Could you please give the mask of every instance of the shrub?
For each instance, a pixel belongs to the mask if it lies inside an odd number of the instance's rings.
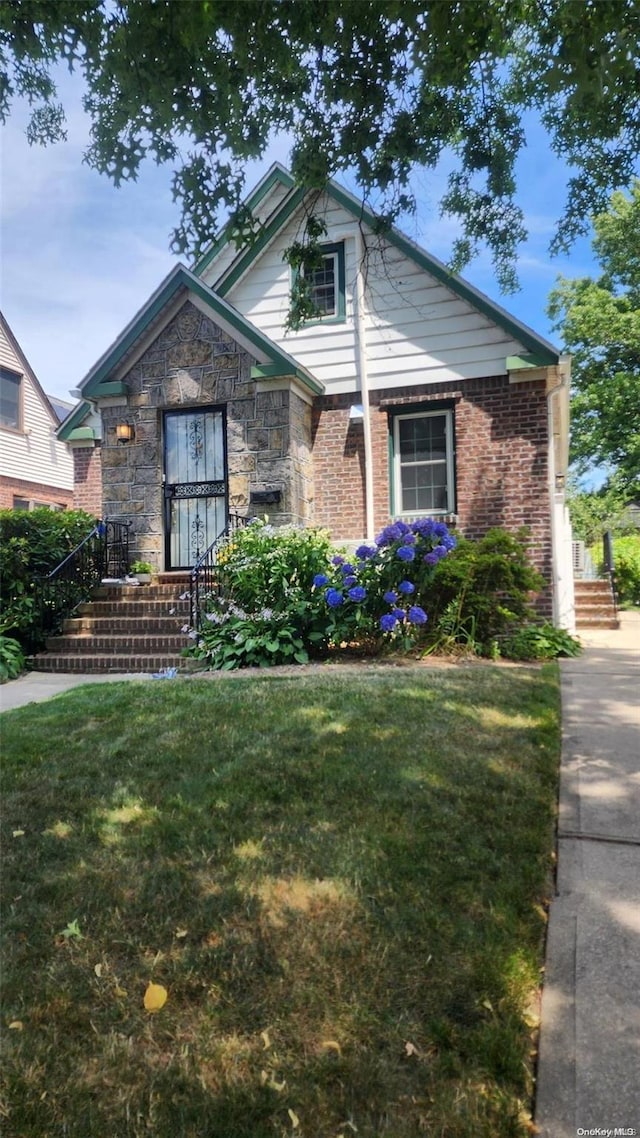
[[[23,671],[25,662],[23,653],[19,643],[16,639],[0,634],[0,683],[17,677]]]
[[[207,613],[193,649],[190,654],[207,662],[213,669],[228,670],[244,667],[264,667],[279,664],[306,663],[310,660],[302,635],[296,631],[295,623],[285,611],[277,612],[267,608],[249,615],[232,602],[221,600],[216,609]]]
[[[528,561],[526,529],[515,535],[494,527],[478,540],[460,539],[452,554],[438,565],[429,589],[427,600],[432,619],[430,637],[433,647],[449,647],[453,644],[463,644],[484,654],[491,655],[494,643],[514,628],[532,619],[531,595],[542,587],[543,579]]]
[[[560,657],[576,657],[583,651],[580,642],[565,630],[557,628],[549,622],[538,624],[530,624],[508,635],[500,644],[501,654],[508,659],[519,660],[548,660]]]
[[[25,646],[30,644],[34,619],[34,582],[36,578],[47,575],[85,537],[95,523],[95,519],[83,511],[53,511],[44,507],[29,511],[0,511],[0,557],[2,564],[2,576],[0,582],[0,625],[4,631],[14,633]]]
[[[616,587],[619,601],[621,605],[640,605],[640,535],[630,535],[614,539],[614,560]]]

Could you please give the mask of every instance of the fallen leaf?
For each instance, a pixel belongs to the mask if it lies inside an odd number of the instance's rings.
[[[321,1045],[325,1050],[331,1051],[335,1051],[339,1055],[341,1055],[341,1046],[337,1041],[333,1040],[324,1040]]]
[[[22,1021],[18,1020],[13,1020],[15,1021],[10,1022],[8,1026],[9,1026],[9,1030],[13,1030],[22,1031],[24,1026]]]
[[[181,939],[185,938],[188,934],[188,930],[185,928],[177,928],[175,932],[176,938]]]
[[[144,1003],[145,1009],[149,1012],[154,1013],[160,1010],[166,1003],[168,996],[167,990],[161,985],[149,983],[144,996]]]
[[[271,1041],[267,1030],[264,1030],[261,1034],[261,1039],[262,1039],[265,1050],[271,1046]]]
[[[405,1044],[405,1052],[408,1057],[415,1056],[419,1056],[419,1052],[413,1043],[407,1041]]]
[[[97,963],[94,967],[94,972],[96,976],[96,977],[100,978],[102,975],[102,967],[103,967],[101,963]]]
[[[114,989],[116,997],[121,998],[126,998],[128,994],[126,990],[125,990],[116,983],[115,989]]]
[[[299,1119],[296,1113],[290,1107],[288,1110],[288,1114],[290,1118],[292,1125],[294,1129],[298,1128],[300,1124]]]
[[[15,838],[25,836],[25,831],[21,829],[17,829],[13,831],[12,836]]]

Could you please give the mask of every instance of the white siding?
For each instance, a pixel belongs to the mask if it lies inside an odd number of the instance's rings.
[[[226,272],[238,255],[238,250],[233,242],[228,242],[201,274],[201,278],[206,285],[211,286]],[[266,223],[290,192],[289,188],[280,182],[276,182],[271,190],[253,211],[254,216],[262,223]]]
[[[458,296],[389,242],[363,226],[367,246],[365,339],[369,385],[372,389],[459,380],[505,374],[505,358],[527,350],[469,302]],[[289,301],[290,269],[283,259],[284,250],[301,235],[305,213],[300,209],[231,290],[226,298],[263,332],[303,364],[324,384],[328,394],[354,391],[357,387],[357,347],[354,322],[356,220],[330,197],[322,197],[315,208],[327,225],[326,243],[345,241],[347,317],[345,323],[314,323],[296,333],[284,331]]]
[[[73,489],[73,461],[68,447],[55,437],[56,422],[38,390],[0,325],[0,364],[22,375],[23,432],[18,432],[0,428],[0,475],[38,483],[55,488],[69,490]]]

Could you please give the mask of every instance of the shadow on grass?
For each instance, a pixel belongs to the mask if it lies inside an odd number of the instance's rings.
[[[19,1135],[218,1135],[326,1135],[405,1136],[424,1133],[489,1138],[524,1133],[522,1109],[530,1094],[528,1000],[537,981],[558,759],[556,669],[474,669],[443,673],[409,669],[344,675],[85,688],[51,703],[5,716],[6,785],[5,940],[7,958],[5,1008],[15,1027],[5,1063],[8,1125]],[[141,999],[149,979],[168,988],[169,1001],[156,1017],[145,1012]],[[76,919],[83,939],[68,933]]]

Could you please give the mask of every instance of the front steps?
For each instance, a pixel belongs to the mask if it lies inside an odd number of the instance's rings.
[[[189,622],[188,575],[184,574],[161,574],[151,585],[102,585],[93,590],[91,601],[81,604],[65,622],[59,635],[48,638],[45,651],[35,656],[33,666],[37,671],[86,673],[131,672],[156,672],[169,667],[188,668],[188,662],[180,652],[192,642],[182,630]]]
[[[611,583],[607,578],[600,580],[576,580],[574,584],[576,628],[580,630],[601,629],[619,629],[619,620],[617,616]]]

